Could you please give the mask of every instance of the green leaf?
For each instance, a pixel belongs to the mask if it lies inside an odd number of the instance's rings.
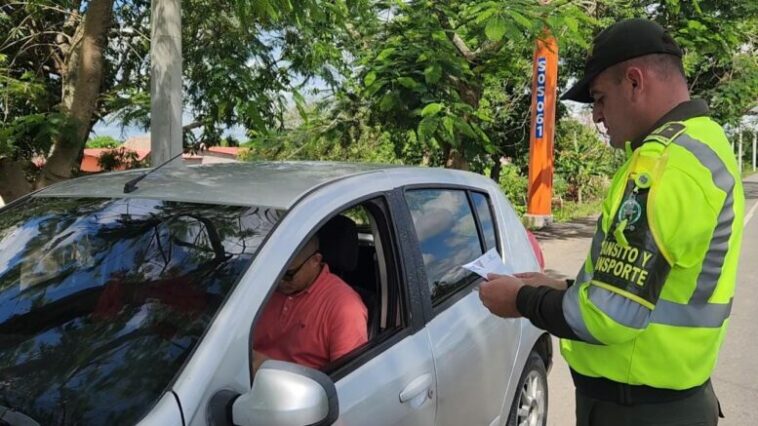
[[[470,138],[475,139],[478,137],[469,123],[459,118],[454,118],[454,125],[457,130],[464,135]]]
[[[427,105],[426,105],[421,112],[421,116],[423,117],[427,117],[435,115],[441,111],[443,107],[443,104],[439,103],[431,103]]]
[[[448,135],[452,137],[454,134],[454,121],[451,117],[447,116],[443,118],[442,123]]]
[[[384,81],[378,80],[380,81],[376,81],[371,85],[366,88],[365,95],[368,97],[373,97],[380,90],[385,86],[386,82]]]
[[[427,84],[433,84],[437,83],[440,79],[442,74],[442,69],[437,63],[428,67],[424,71],[425,79]]]
[[[388,111],[394,107],[395,105],[395,97],[393,93],[386,93],[382,98],[380,102],[379,107],[380,111],[384,112]]]
[[[418,135],[421,142],[423,142],[430,138],[436,130],[439,124],[439,120],[434,117],[426,117],[420,121],[417,130]]]
[[[377,77],[377,75],[374,71],[370,71],[364,78],[364,83],[367,87],[372,85],[375,81]]]
[[[564,18],[564,22],[569,29],[573,32],[576,33],[578,30],[579,26],[578,22],[574,17],[568,16]]]
[[[437,41],[445,42],[448,40],[447,36],[444,31],[436,31],[432,33],[432,39],[436,40]]]
[[[506,27],[507,23],[503,17],[499,15],[497,15],[488,20],[485,29],[485,34],[489,40],[494,41],[500,41],[503,37],[506,31]]]
[[[414,90],[418,88],[419,86],[417,82],[411,78],[409,77],[399,77],[397,80],[399,84],[406,88]]]
[[[526,29],[531,29],[533,25],[531,20],[530,20],[520,13],[516,11],[512,10],[508,10],[506,11],[517,24]]]
[[[497,12],[497,8],[489,8],[478,14],[475,19],[475,23],[479,25],[480,25],[486,21],[490,18]]]
[[[391,47],[390,48],[386,48],[380,52],[378,56],[377,55],[377,60],[383,61],[387,59],[389,56],[393,54],[396,49]]]

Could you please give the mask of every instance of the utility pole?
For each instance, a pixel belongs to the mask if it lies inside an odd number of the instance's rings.
[[[181,0],[151,0],[151,47],[150,51],[151,75],[151,165],[156,166],[170,159],[182,152],[182,57],[181,28]]]
[[[527,211],[525,217],[530,226],[540,228],[550,225],[553,219],[552,212],[553,178],[554,167],[553,160],[555,117],[557,97],[558,49],[557,40],[546,30],[538,40],[533,61],[533,72],[529,162]]]
[[[752,156],[752,161],[753,171],[757,170],[756,169],[756,148],[758,144],[758,133],[754,129],[753,135]]]
[[[743,168],[743,130],[741,127],[739,130],[739,138],[738,156],[739,169],[741,175]]]

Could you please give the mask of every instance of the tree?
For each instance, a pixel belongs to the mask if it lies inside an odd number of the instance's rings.
[[[108,136],[98,136],[91,139],[86,143],[86,148],[115,148],[120,145],[120,141],[112,137]]]
[[[713,117],[721,123],[736,125],[758,102],[758,3],[751,0],[738,0],[726,2],[713,0],[696,0],[688,2],[676,0],[646,1],[605,0],[592,2],[587,11],[599,22],[597,28],[604,27],[622,18],[643,17],[654,20],[668,30],[684,50],[683,60],[692,95],[709,101]],[[577,76],[581,73],[585,54],[581,49],[569,49],[562,54],[566,74]]]
[[[417,0],[396,4],[387,10],[388,19],[384,27],[370,38],[370,48],[358,61],[361,71],[357,77],[355,93],[368,103],[372,121],[401,132],[414,131],[425,150],[442,153],[442,164],[448,167],[468,169],[473,159],[502,155],[505,147],[527,133],[504,129],[493,123],[493,112],[502,123],[517,124],[510,129],[525,129],[524,118],[528,121],[529,90],[532,55],[536,38],[542,36],[547,27],[560,34],[562,43],[581,43],[585,38],[582,23],[589,20],[579,7],[570,2],[555,2],[547,7],[532,1],[473,1],[439,2]]]
[[[0,195],[8,202],[31,190],[71,176],[94,123],[109,115],[122,124],[147,124],[149,115],[149,28],[150,0],[115,2],[111,0],[18,0],[4,3],[0,8],[0,33],[6,35],[0,42],[3,101],[0,112],[0,133],[6,137],[0,152]],[[212,2],[205,0],[184,0],[183,39],[186,107],[196,115],[184,129],[202,127],[207,135],[219,134],[220,126],[242,125],[255,133],[281,127],[286,103],[284,92],[295,90],[309,78],[317,76],[332,84],[341,77],[343,47],[336,41],[348,28],[347,24],[356,25],[371,16],[364,13],[368,0],[309,0],[294,2],[287,0]],[[39,96],[29,99],[22,92],[33,88]],[[39,170],[32,161],[35,157],[46,159]]]
[[[603,188],[592,187],[598,178],[602,179],[613,174],[616,169],[620,166],[623,155],[619,152],[612,149],[600,139],[595,131],[575,120],[570,118],[564,118],[557,125],[555,152],[555,172],[566,180],[569,196],[581,204],[587,195],[601,195]]]

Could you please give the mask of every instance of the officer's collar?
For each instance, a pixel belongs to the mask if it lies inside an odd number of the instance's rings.
[[[687,101],[681,103],[662,116],[650,129],[637,138],[626,144],[627,151],[636,149],[641,146],[647,136],[665,123],[677,121],[684,121],[691,118],[709,115],[709,109],[707,103],[701,99],[696,99]]]

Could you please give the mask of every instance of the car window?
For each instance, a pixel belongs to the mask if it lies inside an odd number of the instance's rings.
[[[365,341],[350,346],[350,351],[334,358],[321,346],[314,346],[311,342],[318,338],[312,334],[325,324],[326,317],[319,317],[320,323],[312,322],[315,327],[299,326],[296,321],[286,323],[277,323],[285,314],[280,313],[278,306],[286,299],[285,303],[291,303],[292,308],[286,316],[298,317],[308,315],[307,311],[313,311],[311,303],[327,303],[329,299],[313,297],[314,293],[303,291],[286,297],[277,290],[270,296],[254,325],[253,332],[253,350],[265,356],[278,355],[278,359],[316,368],[328,373],[335,381],[352,371],[376,353],[369,353],[375,342],[382,341],[395,335],[405,327],[407,319],[396,256],[394,238],[391,233],[389,210],[385,199],[382,197],[368,200],[336,213],[314,232],[319,237],[319,250],[324,264],[329,266],[329,272],[335,275],[357,295],[365,308],[366,317],[342,318],[325,328],[329,332],[323,337],[333,342],[331,333],[342,333],[365,321]],[[333,280],[330,292],[339,291],[344,297],[344,288]],[[286,328],[294,324],[299,328],[296,334],[287,333]],[[273,338],[282,333],[292,337],[287,339]]]
[[[281,212],[260,208],[193,204],[144,199],[98,199],[31,198],[3,209],[0,216],[0,404],[24,414],[40,424],[133,424],[144,416],[162,394],[199,341],[223,301],[250,264],[264,238],[279,219]]]
[[[479,221],[486,250],[487,250],[497,247],[496,232],[492,217],[490,205],[488,197],[481,193],[475,192],[471,192],[472,200],[476,210]]]
[[[483,253],[477,230],[476,223],[465,190],[422,189],[406,191],[405,197],[410,209],[417,237],[419,242],[433,304],[438,304],[457,291],[475,280],[477,276],[461,266],[475,259]]]

